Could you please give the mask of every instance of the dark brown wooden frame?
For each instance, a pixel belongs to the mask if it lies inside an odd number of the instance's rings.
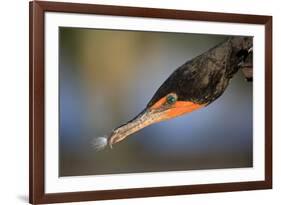
[[[30,162],[29,169],[29,181],[30,185],[29,196],[30,203],[36,204],[45,203],[66,202],[96,200],[143,197],[203,193],[232,191],[262,189],[268,189],[272,188],[272,17],[268,16],[205,12],[176,10],[111,6],[84,4],[33,1],[29,4],[30,13],[30,33],[29,37],[30,47],[30,110],[30,129],[29,158]],[[44,188],[44,90],[44,12],[52,12],[60,12],[109,15],[120,16],[143,17],[156,18],[194,20],[220,22],[259,24],[265,26],[265,126],[265,181],[260,181],[225,183],[215,184],[195,185],[160,187],[96,191],[46,194]]]

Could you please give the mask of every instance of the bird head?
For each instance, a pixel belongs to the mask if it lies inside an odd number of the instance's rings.
[[[168,92],[163,95],[163,86],[167,84],[167,82],[165,82],[156,93],[150,101],[144,110],[130,121],[124,124],[113,130],[109,138],[109,146],[112,147],[112,145],[124,139],[134,133],[152,124],[171,119],[185,114],[196,110],[205,106],[205,104],[201,104],[194,102],[190,100],[183,100],[183,96],[181,96],[181,93],[175,91],[173,92]]]
[[[189,113],[205,106],[206,103],[198,101],[198,97],[199,92],[195,88],[196,86],[190,84],[191,80],[185,79],[188,77],[183,74],[184,70],[178,69],[164,82],[156,92],[145,108],[137,115],[132,119],[126,123],[116,128],[110,133],[108,137],[103,137],[95,139],[93,143],[94,147],[98,150],[102,149],[108,145],[112,148],[113,145],[123,140],[134,133],[148,126],[162,121],[167,120]],[[181,84],[182,81],[190,83],[185,84]]]

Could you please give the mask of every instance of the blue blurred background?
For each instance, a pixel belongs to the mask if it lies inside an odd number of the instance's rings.
[[[188,60],[204,52],[227,38],[227,36],[217,35],[152,32],[120,31],[71,28],[60,27],[59,32],[59,92],[60,122],[59,129],[59,176],[66,176],[127,173],[186,170],[251,167],[252,163],[253,140],[252,135],[252,84],[245,81],[242,74],[238,72],[223,95],[217,100],[206,108],[199,110],[187,115],[153,125],[142,130],[116,145],[114,149],[95,152],[92,146],[93,138],[109,134],[111,130],[131,119],[143,109],[158,88],[173,71]]]

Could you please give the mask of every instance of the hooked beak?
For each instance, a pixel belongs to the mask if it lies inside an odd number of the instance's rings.
[[[157,122],[159,122],[163,120],[165,120],[164,113],[166,113],[162,110],[163,111],[147,108],[139,114],[134,118],[125,124],[113,130],[113,131],[109,137],[109,145],[112,149],[112,145],[119,142],[127,137],[132,134],[137,132],[145,127]]]
[[[181,101],[177,102],[172,105],[163,104],[166,98],[164,97],[163,99],[159,100],[159,103],[155,103],[152,107],[148,107],[134,118],[125,124],[113,130],[108,139],[108,144],[112,149],[112,145],[119,142],[127,137],[132,134],[152,124],[162,121],[166,120],[183,115],[183,114],[188,113],[203,107],[206,105],[204,104],[200,105],[192,102],[185,101]]]

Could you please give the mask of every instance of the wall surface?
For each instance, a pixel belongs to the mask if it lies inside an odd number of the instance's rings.
[[[1,193],[0,204],[26,204],[28,200],[28,0],[15,0],[13,1],[2,1],[1,8],[0,57],[1,68],[0,83],[1,95],[0,108],[1,118],[0,135],[2,140],[1,145],[1,152],[0,159],[2,163],[0,171]],[[118,204],[122,205],[131,204],[212,204],[220,205],[221,204],[245,204],[249,203],[254,204],[279,204],[281,199],[281,168],[279,156],[281,156],[280,145],[281,147],[280,130],[280,126],[278,126],[278,117],[281,113],[280,106],[281,100],[278,87],[281,86],[278,77],[281,73],[280,69],[281,65],[280,55],[281,35],[281,6],[278,5],[279,1],[269,0],[238,0],[234,1],[222,0],[194,0],[190,1],[176,0],[164,0],[160,1],[142,0],[82,0],[84,1],[73,0],[73,2],[81,2],[101,4],[134,6],[208,11],[273,15],[273,39],[274,93],[274,128],[273,132],[274,136],[274,190],[250,191],[227,193],[204,194],[182,196],[146,198],[95,202],[96,205]],[[74,204],[93,204],[93,202],[85,202],[83,203],[71,203]]]

